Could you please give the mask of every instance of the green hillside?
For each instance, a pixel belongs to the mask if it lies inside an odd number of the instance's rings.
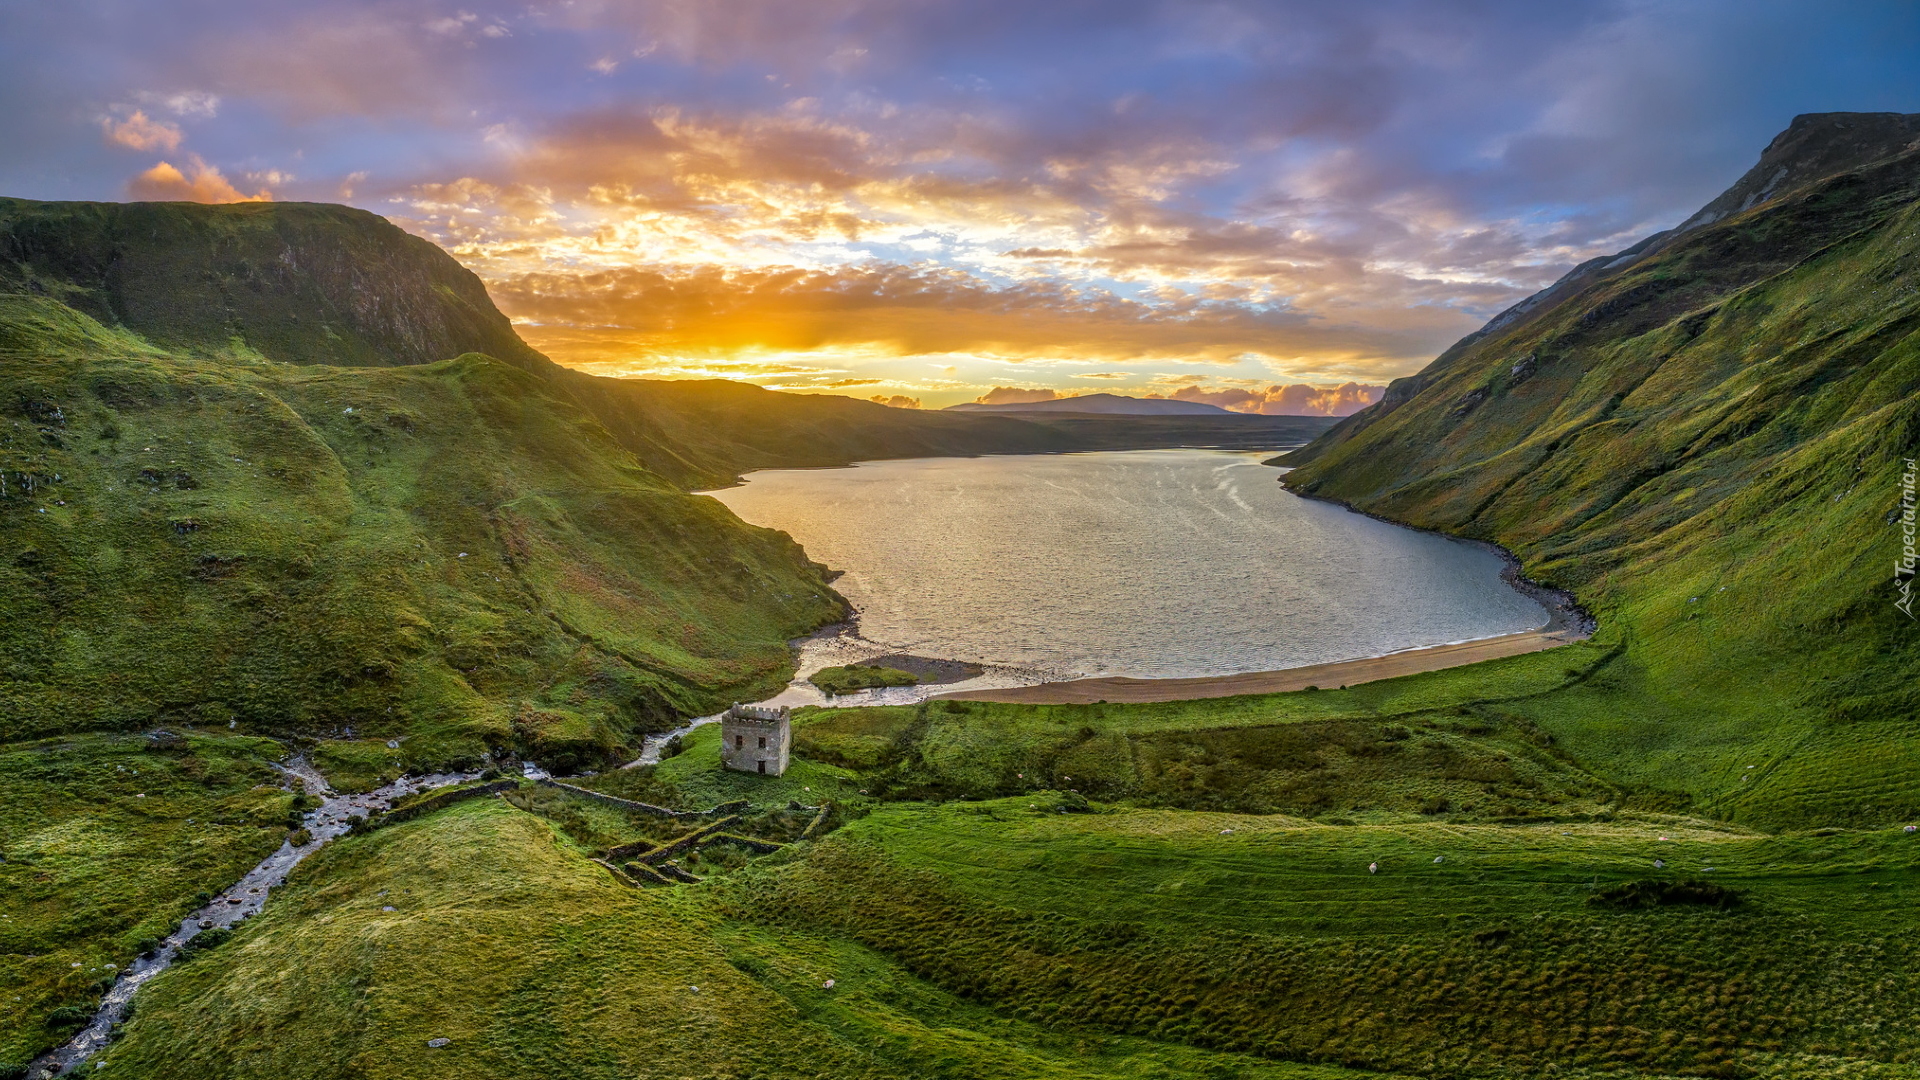
[[[0,484],[0,623],[7,678],[0,685],[0,739],[179,723],[263,733],[384,740],[408,737],[392,765],[474,760],[487,749],[521,749],[574,768],[686,714],[780,685],[791,668],[786,641],[844,610],[805,555],[784,535],[745,526],[714,501],[682,494],[644,469],[538,377],[476,354],[419,366],[356,369],[232,362],[174,354],[43,296],[0,297],[7,360],[0,368]]]
[[[1672,235],[1601,268],[1588,267],[1469,338],[1308,448],[1283,458],[1291,488],[1420,526],[1497,541],[1522,556],[1531,575],[1571,588],[1600,615],[1602,639],[1626,646],[1617,659],[1578,688],[1528,705],[1524,711],[1581,761],[1619,783],[1675,791],[1731,819],[1778,826],[1894,822],[1920,813],[1920,632],[1893,604],[1903,460],[1920,453],[1920,297],[1920,151],[1909,149],[1914,117],[1802,117],[1735,192],[1789,169],[1781,155],[1811,155],[1844,171],[1802,170],[1802,185],[1756,205],[1715,200],[1729,215]],[[1875,156],[1874,123],[1887,129]]]

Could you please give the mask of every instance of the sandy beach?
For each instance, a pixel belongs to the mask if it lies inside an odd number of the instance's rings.
[[[1212,698],[1303,690],[1309,686],[1329,689],[1550,649],[1589,636],[1579,628],[1555,628],[1551,625],[1545,629],[1400,652],[1383,656],[1279,670],[1214,677],[1153,679],[1118,677],[1089,678],[1020,687],[941,694],[935,698],[1031,704],[1140,703]]]

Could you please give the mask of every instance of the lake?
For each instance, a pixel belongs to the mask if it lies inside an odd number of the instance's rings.
[[[1268,454],[1204,450],[917,459],[865,463],[850,468],[755,471],[739,486],[709,493],[750,523],[787,531],[815,558],[844,573],[834,585],[859,611],[859,636],[875,648],[996,665],[1030,682],[1112,674],[1148,678],[1211,676],[1290,668],[1536,629],[1549,621],[1545,608],[1501,582],[1502,559],[1473,545],[1380,522],[1342,508],[1292,495],[1277,482],[1284,471],[1259,464]]]

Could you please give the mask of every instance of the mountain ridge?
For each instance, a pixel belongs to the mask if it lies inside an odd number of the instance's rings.
[[[1920,652],[1891,601],[1893,466],[1920,447],[1920,308],[1913,279],[1920,252],[1920,150],[1899,148],[1863,164],[1787,132],[1775,141],[1758,189],[1745,179],[1713,202],[1733,212],[1661,240],[1627,263],[1550,290],[1518,318],[1498,318],[1308,446],[1281,458],[1289,488],[1405,523],[1495,542],[1520,555],[1530,576],[1569,588],[1600,616],[1603,638],[1624,644],[1617,675],[1646,691],[1620,700],[1616,736],[1640,747],[1633,757],[1595,731],[1548,724],[1572,750],[1629,782],[1706,792],[1678,763],[1708,746],[1752,745],[1782,756],[1766,787],[1750,783],[1721,810],[1762,820],[1881,821],[1920,810],[1920,777],[1867,768],[1872,783],[1836,783],[1858,753],[1909,754],[1920,750],[1920,734],[1902,725],[1920,701],[1897,672],[1920,666]],[[1795,146],[1811,146],[1840,170],[1749,202]],[[1847,129],[1808,120],[1801,133]]]
[[[1239,415],[1218,406],[1200,402],[1188,402],[1169,399],[1146,399],[1108,393],[1097,393],[1041,401],[1001,403],[969,402],[946,407],[945,412],[1033,413],[1038,412],[1125,415],[1204,415],[1208,416]]]

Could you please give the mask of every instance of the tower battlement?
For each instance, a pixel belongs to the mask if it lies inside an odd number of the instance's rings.
[[[788,707],[753,706],[736,703],[721,715],[722,738],[721,757],[723,767],[731,770],[777,776],[783,774],[789,763],[791,738],[790,711]]]

